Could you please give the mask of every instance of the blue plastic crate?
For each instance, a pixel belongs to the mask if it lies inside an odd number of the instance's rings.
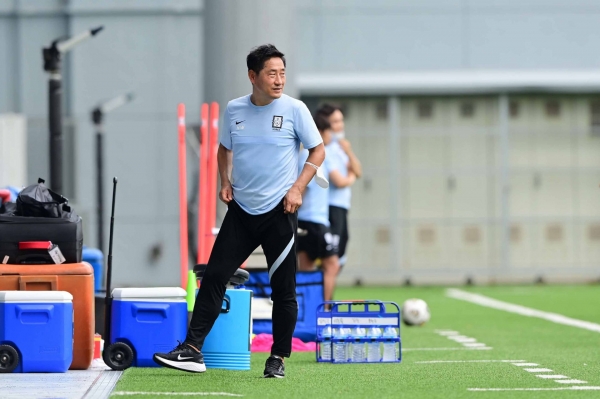
[[[7,371],[15,365],[13,372],[66,372],[70,367],[73,357],[73,298],[70,293],[61,291],[0,291],[0,348],[1,355],[4,360],[3,371]]]
[[[400,308],[396,303],[373,300],[365,300],[363,301],[334,301],[322,303],[317,310],[317,340],[316,361],[325,362],[340,364],[357,363],[397,363],[401,361]]]
[[[153,353],[158,352],[166,352],[171,351],[178,340],[183,342],[186,336],[187,328],[187,313],[186,292],[180,287],[158,287],[156,288],[117,288],[112,291],[113,300],[112,305],[111,343],[122,342],[130,346],[134,354],[133,366],[140,367],[158,367],[159,365],[153,361]]]

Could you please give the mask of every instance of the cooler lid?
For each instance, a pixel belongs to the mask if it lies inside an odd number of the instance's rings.
[[[186,291],[179,287],[151,287],[149,288],[117,288],[113,289],[112,294],[113,299],[117,300],[130,301],[185,301],[186,297]]]
[[[0,303],[17,303],[28,302],[45,303],[49,302],[54,303],[65,303],[72,302],[73,297],[70,293],[63,291],[0,291]]]

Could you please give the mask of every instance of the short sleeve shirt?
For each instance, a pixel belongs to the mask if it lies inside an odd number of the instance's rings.
[[[291,97],[284,95],[265,106],[257,106],[252,103],[249,95],[230,101],[227,105],[220,134],[220,143],[226,148],[232,151],[233,161],[232,177],[233,197],[243,210],[252,215],[263,214],[273,209],[281,201],[298,177],[298,159],[300,143],[307,149],[313,148],[320,144],[322,140],[309,111],[304,103]]]
[[[327,155],[330,159],[330,168],[329,172],[336,170],[344,177],[348,177],[348,168],[349,158],[337,141],[332,141],[326,148]],[[329,191],[329,205],[350,210],[351,200],[351,187],[349,186],[340,188],[331,183]]]
[[[329,216],[329,190],[319,186],[313,178],[307,187],[304,193],[301,207],[298,210],[298,219],[302,221],[311,222],[321,224],[330,227]],[[309,155],[308,149],[300,152],[298,166],[298,172],[301,172]],[[328,166],[330,162],[327,153],[325,160],[321,166],[324,176],[329,176],[329,171]]]

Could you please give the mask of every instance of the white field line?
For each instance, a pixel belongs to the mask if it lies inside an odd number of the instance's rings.
[[[473,348],[461,347],[436,347],[432,348],[402,348],[402,352],[411,351],[445,351],[466,350],[474,351],[479,350],[489,350],[493,348],[489,347],[477,347]]]
[[[527,371],[531,373],[546,372],[550,372],[554,371],[552,369],[544,368],[524,368],[523,370]]]
[[[478,349],[489,350],[493,348],[486,345],[487,344],[476,342],[478,341],[474,338],[463,335],[459,335],[461,334],[457,331],[451,330],[434,330],[437,334],[445,337],[462,345],[467,349]]]
[[[554,323],[566,325],[584,329],[595,332],[600,332],[600,324],[580,320],[564,316],[560,314],[542,311],[498,300],[478,294],[471,293],[457,289],[448,289],[445,295],[451,298],[462,300],[483,306],[531,317],[540,318]]]
[[[418,364],[425,364],[446,363],[494,363],[498,362],[505,363],[509,363],[520,362],[520,360],[434,360],[430,361],[417,361],[413,363]]]
[[[536,363],[524,363],[516,362],[512,364],[520,367],[526,366],[535,367],[540,365]]]
[[[483,343],[479,343],[475,342],[476,343],[464,343],[463,346],[470,348],[484,347],[487,346],[487,345]]]
[[[546,379],[568,379],[569,377],[562,375],[551,375],[545,374],[543,375],[537,375],[535,376],[541,378]]]
[[[600,386],[574,386],[572,387],[545,388],[467,388],[468,391],[480,391],[478,392],[485,391],[549,391],[572,390],[600,390]]]
[[[241,397],[244,395],[230,393],[220,392],[145,392],[123,391],[119,391],[117,392],[113,392],[110,396],[120,396],[143,395],[148,395],[161,396],[159,395],[168,396],[218,396],[237,397]]]
[[[559,380],[561,379],[555,381],[555,382],[563,384],[586,384],[587,382],[588,381],[584,381],[575,379]]]
[[[434,331],[440,335],[446,336],[459,335],[459,332],[450,330],[436,330]]]

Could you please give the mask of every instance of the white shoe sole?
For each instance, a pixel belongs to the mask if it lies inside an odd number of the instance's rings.
[[[284,376],[274,375],[268,374],[266,374],[262,377],[265,378],[284,378]]]
[[[183,371],[197,373],[202,373],[206,371],[206,367],[204,363],[192,362],[173,361],[159,357],[160,356],[154,356],[154,361],[163,366]]]

